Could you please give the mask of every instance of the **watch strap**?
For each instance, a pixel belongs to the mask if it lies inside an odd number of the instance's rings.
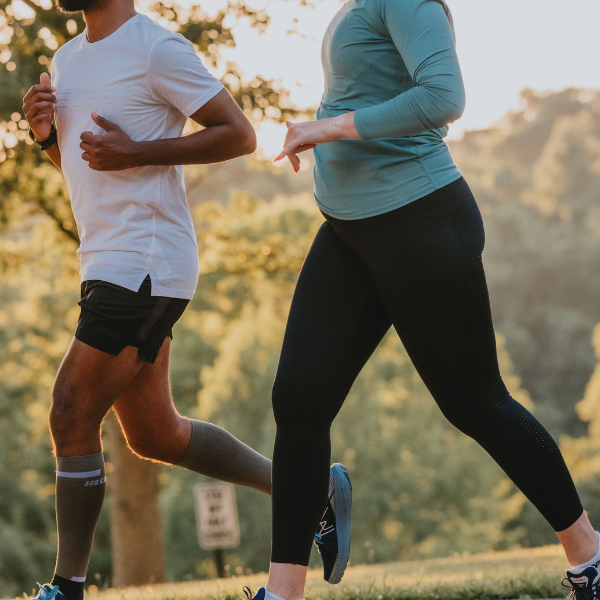
[[[40,142],[35,139],[33,132],[30,127],[29,132],[29,136],[35,143],[39,145],[40,149],[44,151],[48,149],[57,142],[57,132],[56,128],[54,124],[52,124],[52,128],[49,137],[45,140]]]

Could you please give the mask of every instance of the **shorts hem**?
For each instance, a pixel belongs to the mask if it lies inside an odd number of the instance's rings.
[[[83,334],[83,332],[77,331],[74,336],[77,340],[85,344],[90,347],[110,355],[113,356],[118,356],[129,344],[124,344],[118,350],[114,349],[107,349],[101,342],[93,340]]]

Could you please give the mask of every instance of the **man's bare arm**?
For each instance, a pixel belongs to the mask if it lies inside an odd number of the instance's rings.
[[[50,76],[46,73],[42,73],[40,77],[40,84],[32,86],[25,96],[23,102],[23,113],[30,126],[36,141],[43,142],[49,137],[51,133],[57,99],[55,95],[55,88],[51,86]],[[47,155],[58,168],[61,169],[61,157],[59,148],[57,142],[45,151]]]
[[[190,117],[205,128],[201,131],[184,137],[137,142],[132,140],[120,127],[93,113],[92,119],[107,132],[102,135],[95,135],[90,132],[84,132],[81,136],[82,159],[88,161],[91,169],[102,171],[120,170],[149,165],[176,165],[216,163],[254,152],[256,148],[256,135],[250,123],[227,91],[223,90]]]
[[[55,165],[57,167],[61,170],[61,154],[57,143],[54,143],[51,147],[45,150],[46,154]]]

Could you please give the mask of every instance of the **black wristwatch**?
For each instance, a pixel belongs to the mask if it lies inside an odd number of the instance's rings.
[[[54,124],[52,124],[51,132],[48,138],[42,142],[36,141],[33,132],[30,127],[29,135],[32,140],[40,146],[40,149],[44,151],[50,148],[53,144],[57,143],[57,132],[56,128]]]

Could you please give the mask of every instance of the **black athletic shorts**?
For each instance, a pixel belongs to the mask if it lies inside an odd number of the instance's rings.
[[[98,350],[117,356],[127,346],[137,347],[139,359],[153,364],[166,337],[173,337],[172,328],[187,307],[189,300],[157,296],[151,296],[151,280],[149,274],[137,292],[103,281],[96,280],[84,281],[81,285],[81,299],[78,304],[82,308],[75,336],[80,341]]]

